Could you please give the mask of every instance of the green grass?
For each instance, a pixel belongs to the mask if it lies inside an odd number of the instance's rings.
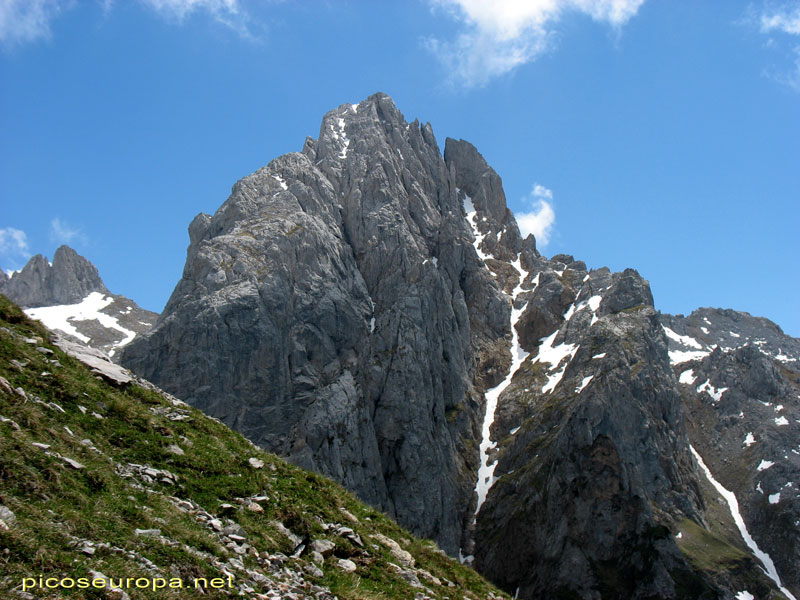
[[[278,520],[300,537],[330,539],[337,544],[333,555],[325,560],[322,578],[306,574],[306,580],[329,588],[340,600],[376,598],[406,600],[417,593],[390,565],[391,553],[370,536],[378,532],[397,541],[414,556],[417,566],[443,583],[421,579],[433,599],[506,597],[472,571],[445,556],[432,542],[416,539],[386,516],[363,504],[337,484],[258,449],[220,423],[187,406],[175,406],[164,396],[136,385],[114,387],[48,342],[48,333],[40,324],[29,321],[17,307],[0,295],[0,375],[8,381],[13,391],[0,390],[0,415],[9,421],[0,422],[0,502],[16,514],[9,528],[0,527],[0,598],[13,598],[24,577],[89,577],[92,569],[113,577],[155,577],[146,567],[153,564],[162,578],[179,577],[187,586],[197,577],[225,577],[213,559],[239,558],[245,568],[274,576],[262,558],[291,553],[293,545],[274,523]],[[246,531],[251,550],[241,556],[225,547],[210,526],[176,507],[176,500],[189,500],[223,522],[229,516]],[[130,462],[168,471],[178,477],[175,484],[120,475]],[[131,600],[157,598],[198,598],[196,589],[168,590],[128,589]],[[105,598],[103,590],[56,589],[30,591],[42,598]],[[353,528],[363,541],[363,548],[325,528],[329,522]],[[261,512],[250,510],[237,499],[266,495]],[[284,564],[299,572],[311,564],[307,553]],[[358,567],[349,574],[335,566],[339,558],[350,558]],[[165,540],[136,534],[135,529],[159,529]],[[94,542],[95,554],[87,554],[74,544],[83,540]],[[190,416],[190,421],[174,421],[165,416],[176,409]],[[226,590],[208,590],[203,598],[231,597]],[[265,461],[261,470],[249,466],[251,456]],[[72,469],[61,457],[80,462],[85,468]],[[169,448],[177,444],[185,453],[177,456]],[[237,582],[246,580],[244,573],[234,570]],[[43,354],[37,347],[49,348],[54,354]],[[48,444],[46,452],[32,443]],[[13,389],[23,388],[26,399]]]
[[[736,566],[748,557],[747,553],[732,544],[720,536],[705,529],[690,519],[683,519],[680,524],[681,538],[677,540],[679,548],[695,568],[706,571],[726,571]]]

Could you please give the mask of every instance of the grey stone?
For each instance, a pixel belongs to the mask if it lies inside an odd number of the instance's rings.
[[[312,552],[317,552],[324,557],[330,556],[333,552],[337,544],[329,540],[319,539],[312,541],[309,547]]]
[[[78,470],[83,469],[86,467],[81,463],[70,458],[62,456],[61,460],[74,469]]]
[[[161,529],[135,529],[134,532],[136,536],[150,537],[159,536],[161,535]]]
[[[52,335],[53,343],[66,353],[87,365],[94,372],[101,376],[108,381],[117,385],[124,385],[131,382],[133,379],[127,369],[111,361],[109,357],[100,350],[72,341],[61,335]]]
[[[409,552],[405,550],[394,540],[381,534],[374,534],[372,537],[388,548],[392,557],[405,567],[413,567],[415,563],[415,560]]]
[[[4,505],[0,504],[0,520],[4,521],[8,525],[12,525],[16,521],[16,517],[12,510]]]
[[[348,559],[338,559],[336,564],[338,568],[346,572],[352,572],[356,571],[357,567],[355,563]]]
[[[179,446],[175,444],[172,444],[167,447],[168,452],[169,452],[178,456],[183,456],[185,453],[183,449]]]

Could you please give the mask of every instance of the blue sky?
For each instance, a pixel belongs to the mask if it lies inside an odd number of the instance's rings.
[[[97,265],[109,288],[159,312],[182,273],[190,221],[199,211],[213,213],[227,197],[234,182],[283,153],[300,150],[306,136],[317,137],[323,113],[381,90],[391,95],[408,120],[430,121],[442,148],[446,136],[471,140],[502,177],[509,203],[521,223],[536,232],[543,254],[569,253],[593,267],[636,268],[650,281],[659,310],[685,314],[700,306],[728,307],[768,317],[793,336],[800,336],[800,275],[800,1],[713,2],[636,0],[541,0],[481,2],[477,0],[336,1],[162,0],[0,0],[0,267],[18,270],[33,253],[49,255],[66,242]]]

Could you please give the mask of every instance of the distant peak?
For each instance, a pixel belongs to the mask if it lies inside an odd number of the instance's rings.
[[[3,293],[22,306],[31,307],[68,304],[79,302],[92,292],[110,293],[100,277],[97,268],[87,259],[68,246],[63,245],[55,251],[52,264],[40,253],[30,259],[23,269],[4,281],[0,279]]]

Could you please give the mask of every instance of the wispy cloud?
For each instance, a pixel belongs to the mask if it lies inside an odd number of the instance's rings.
[[[6,46],[14,46],[51,38],[51,22],[61,13],[77,4],[75,0],[0,0],[0,43]],[[256,24],[241,4],[240,0],[139,0],[139,3],[167,21],[182,24],[186,18],[196,13],[209,15],[213,20],[228,28],[241,37],[252,40],[257,39],[252,30]],[[115,4],[114,0],[96,0],[104,14],[111,13]]]
[[[51,35],[50,22],[69,3],[63,0],[1,0],[0,5],[0,42],[7,46],[14,46],[43,39],[49,39]]]
[[[800,2],[797,6],[791,7],[787,6],[779,10],[768,13],[762,13],[760,17],[760,28],[762,33],[768,33],[776,31],[792,35],[800,36]]]
[[[7,254],[26,254],[28,251],[27,234],[23,231],[12,227],[0,228],[0,253]]]
[[[518,67],[534,60],[552,46],[555,34],[554,27],[561,17],[568,12],[577,12],[587,15],[596,21],[619,29],[633,17],[645,0],[497,0],[493,2],[482,0],[429,0],[434,9],[441,9],[463,24],[464,29],[454,41],[444,41],[434,38],[425,41],[426,46],[433,52],[450,74],[451,82],[468,87],[483,86],[493,78],[509,73]]]
[[[26,261],[30,254],[27,240],[27,236],[24,231],[11,227],[0,228],[0,258],[8,269],[9,275]]]
[[[51,241],[58,244],[71,244],[77,242],[83,244],[87,243],[87,238],[82,232],[80,228],[71,225],[57,217],[51,220],[50,235]]]
[[[754,22],[761,33],[769,36],[768,41],[770,46],[783,50],[785,55],[790,57],[791,65],[787,69],[785,65],[777,70],[773,70],[767,75],[777,81],[790,87],[800,94],[800,0],[777,7],[771,5],[749,21]]]
[[[537,183],[533,187],[529,197],[529,201],[532,210],[528,212],[523,212],[516,215],[516,219],[522,235],[524,238],[529,234],[533,234],[539,248],[544,248],[549,243],[556,219],[553,204],[553,194],[551,190]]]
[[[141,3],[152,9],[158,14],[168,20],[181,23],[189,16],[194,13],[206,12],[216,21],[234,31],[241,36],[250,39],[254,39],[251,29],[252,22],[250,17],[238,0],[140,0]]]

